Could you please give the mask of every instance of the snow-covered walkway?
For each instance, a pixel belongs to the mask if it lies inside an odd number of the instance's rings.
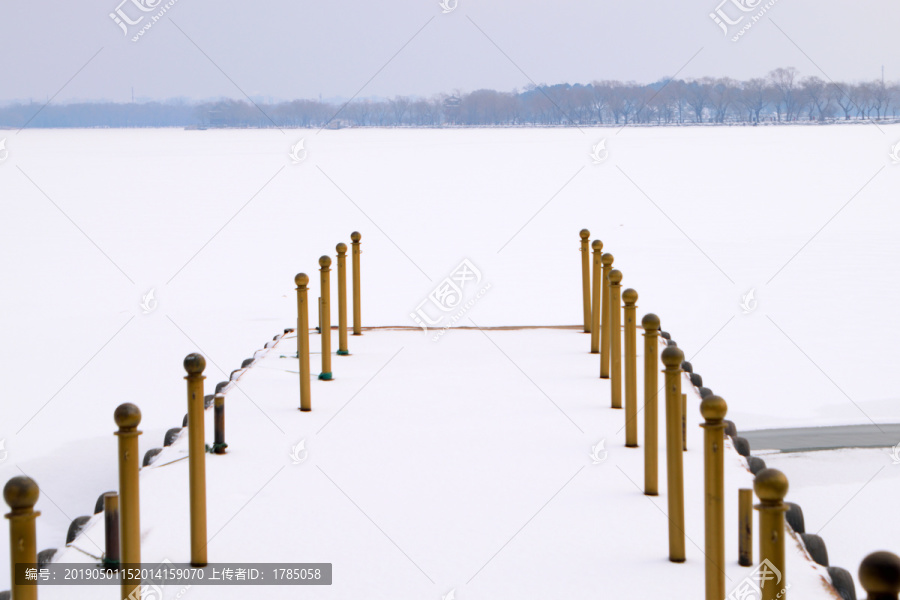
[[[497,598],[699,598],[703,596],[702,437],[697,397],[688,383],[688,450],[685,456],[687,563],[668,562],[664,445],[661,440],[659,497],[643,496],[643,449],[624,448],[624,411],[609,408],[609,383],[597,377],[597,356],[587,353],[587,335],[570,330],[475,331],[451,330],[438,342],[413,331],[372,331],[350,339],[351,357],[333,357],[333,382],[315,381],[319,355],[312,355],[312,413],[300,413],[295,338],[289,334],[254,364],[226,394],[227,455],[207,455],[209,562],[333,562],[332,587],[266,587],[265,598],[443,598],[452,590],[457,600]],[[185,434],[141,474],[143,562],[189,562],[188,471]],[[753,570],[737,565],[737,488],[751,486],[752,478],[737,452],[726,454],[726,554],[729,591]],[[824,569],[814,566],[789,536],[787,575],[793,598],[833,598],[823,581]],[[103,545],[103,522],[98,514],[72,548],[57,553],[57,562],[85,561]],[[117,598],[118,588],[42,587],[41,598]],[[249,587],[195,586],[188,591],[192,599],[246,597]],[[207,410],[207,440],[212,440],[212,412]],[[607,452],[591,453],[601,440]],[[167,598],[182,592],[169,586]],[[314,352],[320,337],[312,335]],[[216,380],[207,380],[209,394]]]

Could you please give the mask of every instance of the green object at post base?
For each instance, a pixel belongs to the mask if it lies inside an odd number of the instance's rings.
[[[102,564],[104,569],[113,571],[117,571],[120,567],[121,563],[117,560],[113,560],[109,559],[104,556],[102,559]]]
[[[333,377],[331,372],[326,372],[328,373],[321,373],[318,375],[318,379],[321,380],[332,380]]]
[[[342,356],[346,356],[350,354],[349,351],[343,350],[338,350],[336,354]]]

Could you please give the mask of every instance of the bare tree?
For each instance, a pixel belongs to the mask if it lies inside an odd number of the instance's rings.
[[[768,76],[772,84],[779,94],[780,98],[780,103],[785,115],[785,120],[792,121],[795,116],[797,109],[797,102],[796,93],[797,89],[795,81],[798,75],[798,70],[792,66],[787,68],[778,68],[770,72]]]
[[[694,112],[695,122],[702,123],[703,121],[704,110],[709,102],[710,89],[712,86],[712,78],[702,78],[704,79],[690,81],[687,85],[687,103]]]

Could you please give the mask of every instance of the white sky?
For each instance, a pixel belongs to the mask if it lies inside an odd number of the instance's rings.
[[[780,0],[736,43],[729,40],[709,16],[720,0],[556,2],[459,0],[456,9],[444,15],[437,0],[372,0],[286,1],[180,0],[135,44],[109,17],[121,0],[44,1],[6,0],[0,3],[0,34],[5,54],[0,69],[0,101],[31,99],[43,102],[58,92],[57,102],[85,99],[130,100],[133,85],[137,99],[243,97],[243,93],[269,98],[349,98],[361,90],[360,96],[426,95],[458,89],[465,91],[486,87],[508,90],[530,83],[587,82],[600,78],[649,82],[680,71],[679,76],[727,75],[738,79],[761,75],[778,66],[795,66],[804,74],[851,81],[880,78],[882,63],[888,80],[900,80],[900,55],[896,51],[896,28],[900,20],[900,4],[886,0],[804,2]],[[125,0],[120,9],[131,18],[147,15],[132,31],[147,23],[155,12],[141,13],[132,2],[156,3],[160,0]],[[727,0],[722,9],[728,16],[748,15]]]

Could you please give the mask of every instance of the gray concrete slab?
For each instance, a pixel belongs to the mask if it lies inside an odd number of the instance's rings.
[[[748,439],[752,451],[770,449],[785,451],[823,450],[843,448],[864,448],[891,447],[900,444],[900,424],[860,425],[774,429],[747,431],[738,430],[738,435]]]

